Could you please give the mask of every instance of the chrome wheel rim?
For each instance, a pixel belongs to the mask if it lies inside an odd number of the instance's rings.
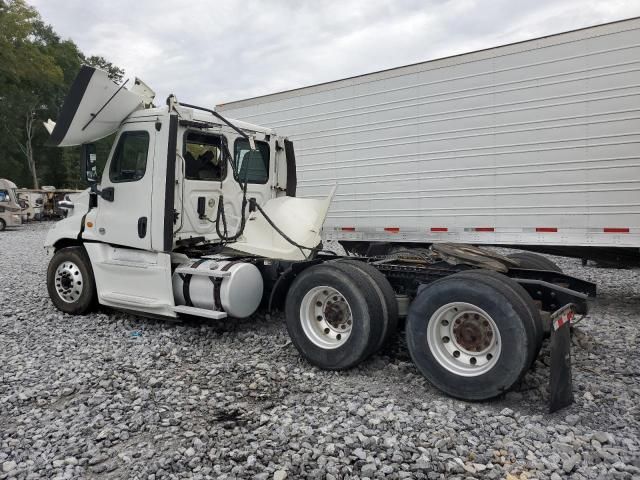
[[[494,320],[482,309],[472,304],[461,302],[455,302],[441,306],[432,316],[427,327],[427,338],[429,349],[438,363],[444,368],[457,375],[471,377],[482,375],[492,369],[500,356],[501,350],[501,342],[500,333]]]
[[[351,334],[353,323],[352,313],[349,304],[341,293],[332,287],[324,286],[318,286],[308,291],[302,299],[300,310],[300,321],[305,334],[310,341],[317,346],[324,349],[336,349],[345,343]]]
[[[74,303],[81,297],[84,286],[84,283],[81,271],[75,263],[68,261],[62,263],[57,267],[54,278],[56,291],[59,297],[66,303]]]

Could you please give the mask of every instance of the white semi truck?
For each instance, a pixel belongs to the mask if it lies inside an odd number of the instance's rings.
[[[209,108],[182,103],[170,95],[166,106],[155,107],[152,90],[137,78],[131,88],[111,82],[106,73],[84,65],[73,84],[56,124],[48,121],[52,144],[59,146],[82,145],[84,174],[91,188],[75,198],[69,216],[51,227],[45,245],[53,253],[47,272],[48,291],[54,305],[63,312],[82,315],[98,304],[151,316],[174,319],[190,316],[212,319],[249,317],[259,308],[284,310],[287,327],[294,345],[305,358],[318,367],[339,370],[355,366],[373,354],[395,333],[398,317],[407,315],[406,328],[408,348],[417,367],[432,383],[454,397],[473,400],[490,399],[510,389],[525,374],[536,357],[546,335],[552,335],[551,409],[559,408],[571,401],[568,323],[575,314],[587,314],[587,298],[596,294],[594,284],[560,273],[553,264],[537,269],[521,269],[518,261],[465,245],[442,244],[418,253],[365,257],[343,257],[322,250],[321,232],[336,187],[328,185],[321,199],[296,198],[296,161],[293,142],[269,128],[227,119]],[[117,131],[102,177],[96,170],[96,152],[91,142]]]
[[[325,225],[324,238],[340,241],[347,250],[363,254],[388,251],[401,245],[417,247],[439,242],[458,242],[511,247],[587,259],[619,262],[627,265],[640,264],[640,17],[279,93],[219,105],[216,110],[235,119],[268,125],[296,143],[299,195],[319,199],[330,185],[339,184]]]
[[[21,217],[22,208],[18,202],[17,189],[17,185],[9,180],[0,178],[0,231],[4,231],[8,227],[18,226],[22,224],[22,215]]]

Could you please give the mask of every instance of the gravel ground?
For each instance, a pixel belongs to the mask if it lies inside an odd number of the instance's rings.
[[[422,478],[556,479],[563,478],[640,478],[640,400],[638,334],[640,327],[640,279],[637,271],[581,267],[575,260],[558,260],[567,272],[599,283],[600,294],[590,316],[579,325],[573,337],[575,404],[555,415],[546,412],[549,350],[545,350],[518,390],[491,402],[467,403],[448,398],[429,385],[413,366],[401,339],[360,367],[344,373],[322,372],[303,361],[289,342],[282,317],[259,315],[240,321],[174,323],[143,318],[106,309],[85,317],[67,316],[54,309],[46,294],[45,275],[48,259],[42,247],[47,224],[0,233],[0,478],[255,478],[259,479]]]

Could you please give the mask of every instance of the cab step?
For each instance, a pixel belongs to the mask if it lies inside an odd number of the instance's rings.
[[[185,314],[195,316],[208,318],[217,320],[227,318],[227,313],[225,312],[217,311],[186,306],[187,305],[180,305],[172,307],[173,311],[177,313]]]

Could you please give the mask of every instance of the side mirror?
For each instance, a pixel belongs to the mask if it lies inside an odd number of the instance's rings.
[[[96,147],[95,144],[82,144],[82,151],[81,160],[82,174],[83,178],[90,184],[96,184],[98,180]]]

